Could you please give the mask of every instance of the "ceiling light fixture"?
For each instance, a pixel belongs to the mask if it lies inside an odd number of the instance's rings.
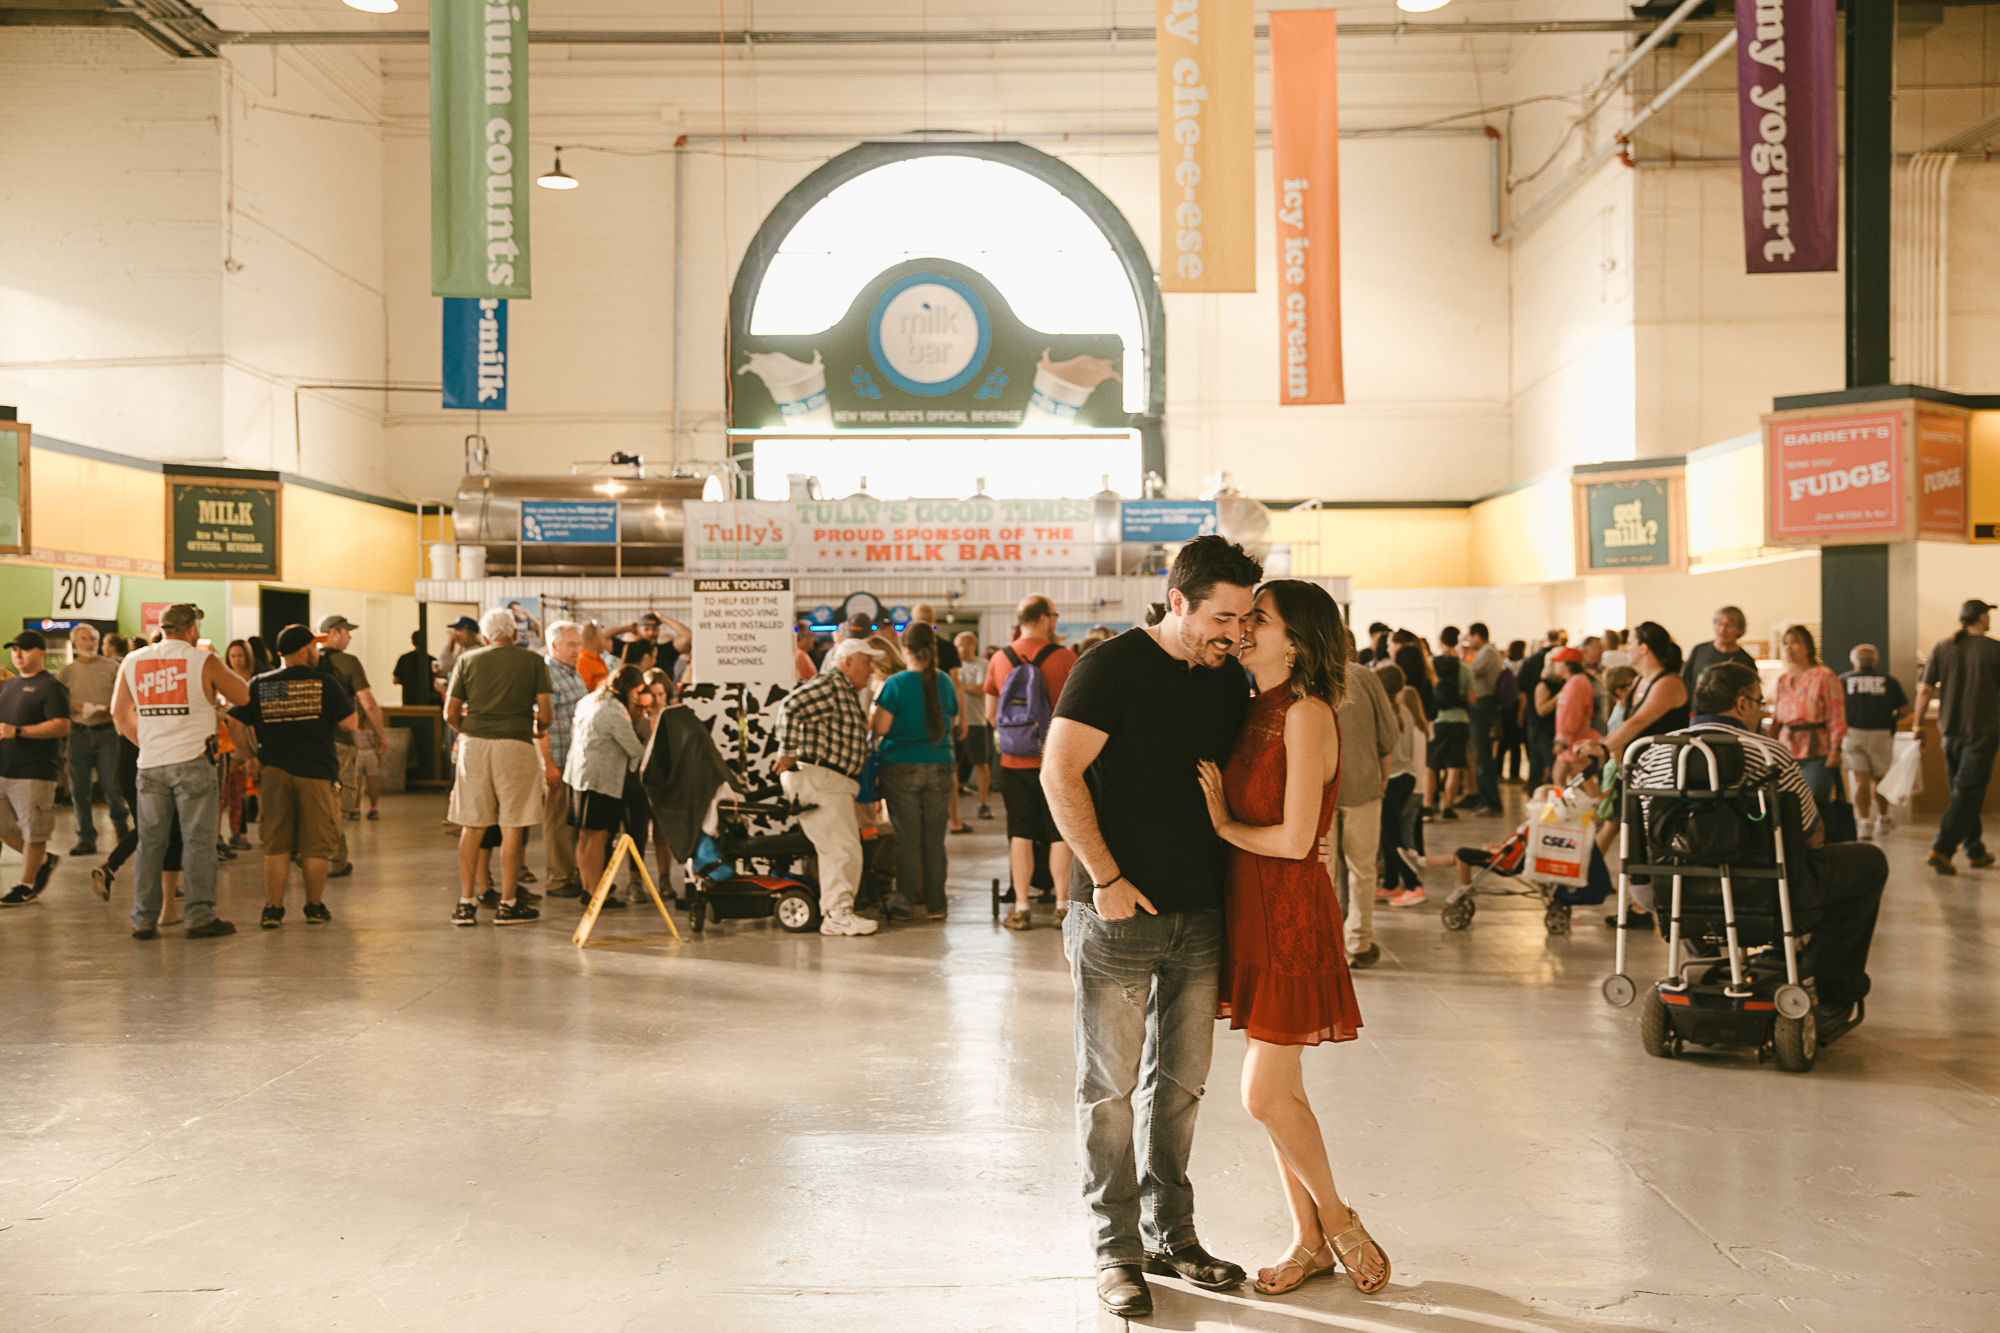
[[[537,184],[545,188],[557,190],[569,190],[577,188],[581,182],[563,171],[560,159],[562,149],[559,145],[555,151],[555,161],[551,171],[537,178]]]
[[[398,0],[343,0],[348,7],[366,13],[382,14],[398,12]]]
[[[1404,12],[1413,12],[1417,13],[1430,12],[1441,8],[1448,4],[1450,0],[1397,0],[1397,7]]]

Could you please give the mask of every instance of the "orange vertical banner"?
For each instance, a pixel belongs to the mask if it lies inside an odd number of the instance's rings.
[[[1255,33],[1252,0],[1156,0],[1161,210],[1160,288],[1166,292],[1252,292],[1256,290],[1255,185]]]
[[[1336,10],[1275,10],[1269,13],[1272,97],[1272,125],[1280,331],[1280,405],[1340,404],[1344,402],[1340,299]]]

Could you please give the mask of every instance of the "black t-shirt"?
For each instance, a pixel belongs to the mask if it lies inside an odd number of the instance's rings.
[[[1849,729],[1872,730],[1894,729],[1896,713],[1909,705],[1902,688],[1895,678],[1874,670],[1854,670],[1840,676],[1845,691],[1845,720]]]
[[[337,781],[341,769],[334,742],[339,722],[355,712],[354,700],[331,674],[300,665],[256,676],[250,683],[250,703],[232,709],[231,716],[256,730],[259,761],[302,778]]]
[[[963,664],[963,660],[954,643],[942,635],[936,637],[937,658],[936,667],[941,672],[956,672]]]
[[[1940,701],[1939,723],[1942,734],[1987,735],[2000,733],[2000,642],[1989,636],[1969,634],[1942,640],[1930,651],[1920,683],[1935,687]]]
[[[434,659],[420,649],[414,649],[399,658],[395,664],[394,677],[401,686],[403,706],[431,706],[439,702],[434,683]]]
[[[1740,647],[1726,654],[1717,649],[1712,642],[1696,643],[1688,653],[1681,674],[1691,700],[1702,674],[1710,667],[1727,662],[1743,665],[1755,672],[1757,668],[1755,656]]]
[[[9,679],[0,689],[0,722],[24,728],[50,720],[71,718],[71,705],[68,693],[54,675],[45,670],[34,675]],[[58,779],[61,739],[27,739],[17,737],[0,741],[0,778],[52,781]]]
[[[1554,734],[1554,714],[1539,715],[1533,706],[1536,688],[1541,681],[1550,647],[1546,646],[1527,657],[1515,673],[1519,696],[1527,702],[1523,722],[1524,731],[1531,736],[1547,735],[1552,738]]]
[[[1225,845],[1214,832],[1196,773],[1199,759],[1225,764],[1248,709],[1251,688],[1241,665],[1232,658],[1215,669],[1188,666],[1169,655],[1144,629],[1134,629],[1101,643],[1077,660],[1061,692],[1054,714],[1107,733],[1108,741],[1085,774],[1100,831],[1120,870],[1160,912],[1220,910],[1224,880]]]
[[[638,639],[623,641],[620,647],[620,660],[622,664],[638,666],[648,649],[655,653],[654,668],[666,671],[671,678],[675,664],[682,655],[674,645],[670,637],[664,637],[656,641]]]

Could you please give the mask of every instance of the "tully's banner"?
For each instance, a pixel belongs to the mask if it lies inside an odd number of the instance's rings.
[[[684,502],[686,566],[691,575],[915,576],[932,575],[1088,575],[1093,572],[1092,505],[1089,500],[996,500],[915,499],[903,501],[759,501]]]
[[[1045,334],[1021,323],[997,288],[975,270],[944,259],[928,258],[893,265],[866,283],[839,322],[816,335],[765,335],[738,327],[731,338],[735,379],[730,422],[737,429],[810,431],[907,429],[1060,433],[1070,429],[1126,426],[1119,373],[1124,343],[1117,334]]]
[[[1837,264],[1838,235],[1837,78],[1835,59],[1836,0],[1740,0],[1736,8],[1742,205],[1748,273],[1835,271]]]
[[[187,477],[168,474],[166,490],[166,576],[170,579],[281,579],[281,486],[275,481]]]
[[[1270,12],[1272,136],[1280,328],[1280,405],[1340,404],[1344,402],[1340,312],[1336,47],[1337,10],[1292,10]]]
[[[432,0],[430,42],[433,295],[448,297],[499,299],[530,297],[528,58],[527,0],[498,4],[475,0]]]
[[[1252,0],[1155,0],[1161,206],[1160,287],[1165,292],[1250,292],[1255,290],[1255,107],[1254,24]]]

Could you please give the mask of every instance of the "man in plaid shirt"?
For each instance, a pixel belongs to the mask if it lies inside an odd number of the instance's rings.
[[[546,733],[538,739],[543,761],[546,790],[543,825],[548,892],[551,897],[580,897],[582,892],[575,855],[575,830],[570,823],[570,790],[561,778],[572,737],[576,707],[589,691],[578,668],[582,647],[582,626],[568,620],[552,623],[546,631],[548,664],[553,691],[553,719]]]
[[[862,866],[861,836],[853,814],[860,774],[868,756],[870,737],[859,691],[869,678],[873,660],[884,654],[863,640],[846,640],[831,650],[819,674],[785,698],[776,734],[780,754],[774,765],[786,795],[815,808],[800,814],[800,825],[814,845],[818,861],[823,935],[859,936],[875,933],[879,923],[855,915],[852,909]]]

